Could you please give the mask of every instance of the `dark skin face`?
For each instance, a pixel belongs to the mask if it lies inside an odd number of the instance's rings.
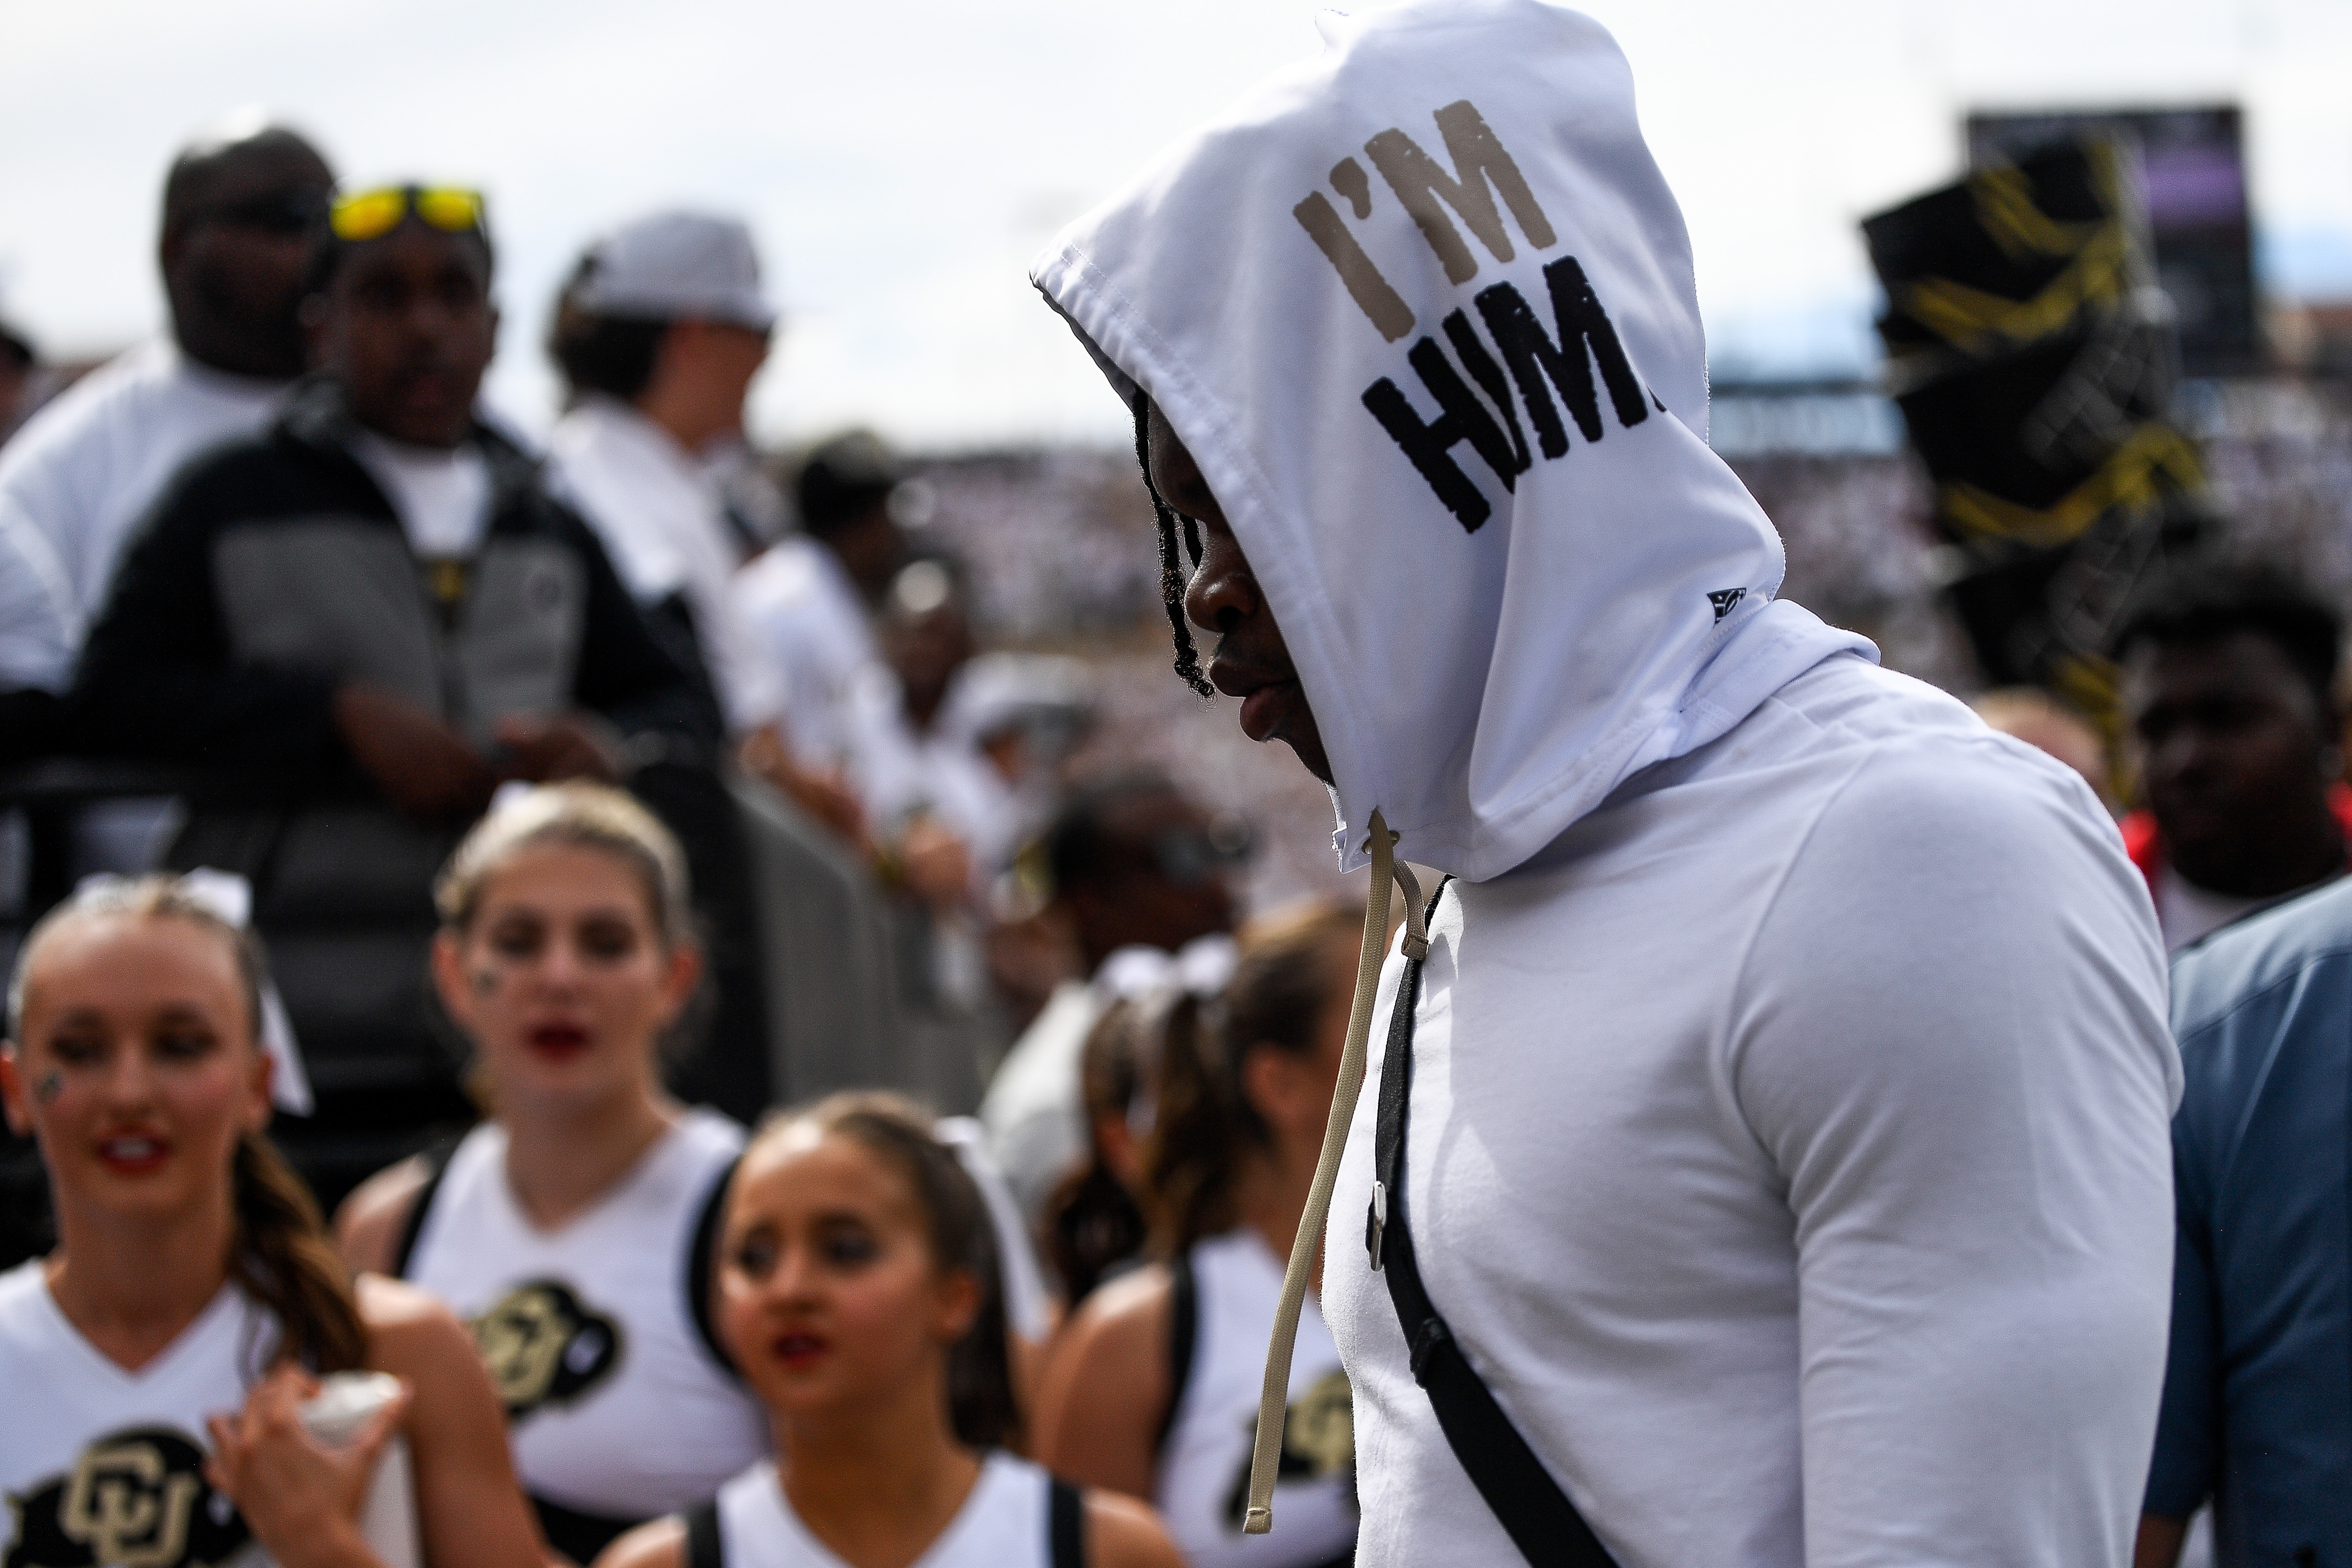
[[[837,526],[823,541],[835,553],[848,577],[870,601],[886,591],[903,558],[906,545],[900,529],[888,512],[887,492],[878,495],[849,520]]]
[[[235,142],[183,156],[169,178],[160,259],[177,341],[197,361],[231,373],[268,379],[291,379],[305,368],[304,340],[299,318],[307,242],[304,215],[323,210],[332,190],[332,175],[319,154],[289,131],[268,131]]]
[[[1062,901],[1071,915],[1088,974],[1109,954],[1125,946],[1145,945],[1173,952],[1199,936],[1231,930],[1235,914],[1233,893],[1223,873],[1212,871],[1191,882],[1177,882],[1159,865],[1152,845],[1155,836],[1171,830],[1206,831],[1208,817],[1186,798],[1171,792],[1134,796],[1117,804],[1104,821],[1105,863],[1100,873],[1083,884],[1066,889]]]
[[[489,258],[478,237],[433,229],[412,215],[384,235],[352,246],[324,293],[304,303],[313,362],[343,385],[352,413],[362,425],[393,439],[422,446],[455,447],[470,429],[476,394],[492,352],[499,317],[489,299]]]
[[[2344,839],[2326,800],[2333,755],[2333,715],[2273,639],[2245,629],[2210,639],[2167,643],[2143,640],[2126,656],[2123,698],[2136,744],[2145,789],[2173,866],[2190,884],[2240,897],[2269,897],[2309,885],[2344,869]]]
[[[908,714],[918,728],[928,728],[937,714],[955,673],[973,654],[972,641],[963,612],[951,602],[920,614],[895,612],[882,622],[879,639],[886,660],[901,680]]]
[[[1255,741],[1283,740],[1318,780],[1333,783],[1331,767],[1281,631],[1231,528],[1197,465],[1155,404],[1149,412],[1149,462],[1153,485],[1166,504],[1199,524],[1204,551],[1183,596],[1185,613],[1192,623],[1217,638],[1205,672],[1220,692],[1244,699],[1238,718],[1244,731]]]

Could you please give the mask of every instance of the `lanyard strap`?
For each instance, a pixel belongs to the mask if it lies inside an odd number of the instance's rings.
[[[1384,1274],[1406,1344],[1414,1378],[1426,1391],[1450,1448],[1483,1499],[1528,1563],[1543,1568],[1614,1568],[1613,1562],[1570,1499],[1545,1468],[1476,1373],[1429,1296],[1419,1273],[1405,1204],[1406,1140],[1415,1019],[1425,942],[1416,954],[1410,946],[1391,1016],[1378,1091],[1374,1183],[1365,1227],[1371,1268]],[[1443,883],[1429,904],[1432,916],[1444,891]]]

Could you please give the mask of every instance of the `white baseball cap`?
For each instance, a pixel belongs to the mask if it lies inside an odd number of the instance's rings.
[[[694,318],[721,321],[763,332],[772,327],[777,313],[761,288],[757,256],[748,225],[733,218],[685,211],[669,211],[646,215],[617,227],[591,245],[585,275],[571,292],[572,301],[593,313],[670,319]]]

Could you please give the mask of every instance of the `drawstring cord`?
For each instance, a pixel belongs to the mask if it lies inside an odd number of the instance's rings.
[[[1289,1380],[1298,1320],[1316,1256],[1322,1245],[1336,1176],[1366,1071],[1369,1037],[1379,977],[1386,954],[1392,883],[1405,893],[1407,932],[1403,942],[1408,956],[1420,957],[1427,949],[1423,904],[1416,878],[1392,853],[1398,836],[1388,829],[1381,810],[1374,810],[1369,821],[1371,873],[1355,988],[1342,1059],[1317,1168],[1289,1259],[1269,1345],[1250,1471],[1244,1533],[1265,1534],[1272,1529],[1271,1504],[1286,1420]]]

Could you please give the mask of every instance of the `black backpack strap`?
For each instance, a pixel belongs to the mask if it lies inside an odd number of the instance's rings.
[[[1050,1568],[1086,1568],[1084,1518],[1084,1501],[1082,1490],[1057,1478],[1049,1478],[1048,1502],[1048,1537]],[[689,1564],[689,1568],[701,1568],[701,1564]]]
[[[1192,1372],[1197,1345],[1199,1307],[1197,1281],[1189,1248],[1171,1260],[1171,1325],[1169,1348],[1170,1397],[1154,1437],[1154,1453],[1163,1452],[1171,1433]]]
[[[686,1568],[724,1568],[724,1545],[717,1500],[704,1500],[683,1514],[686,1529]]]
[[[1612,1561],[1575,1507],[1524,1439],[1477,1375],[1430,1298],[1420,1277],[1405,1204],[1406,1140],[1414,1026],[1422,959],[1408,956],[1396,996],[1379,1086],[1373,1197],[1366,1222],[1372,1267],[1384,1272],[1416,1380],[1426,1391],[1450,1448],[1490,1510],[1528,1563],[1549,1568],[1613,1568]],[[1444,888],[1430,901],[1433,914]]]
[[[690,1318],[706,1351],[721,1369],[740,1382],[740,1374],[718,1337],[711,1311],[716,1244],[729,1186],[741,1156],[730,1160],[713,1181],[693,1228],[684,1265],[686,1289]]]
[[[454,1155],[462,1142],[462,1138],[443,1138],[429,1145],[416,1156],[426,1174],[401,1226],[389,1274],[395,1278],[407,1279],[415,1249]]]

